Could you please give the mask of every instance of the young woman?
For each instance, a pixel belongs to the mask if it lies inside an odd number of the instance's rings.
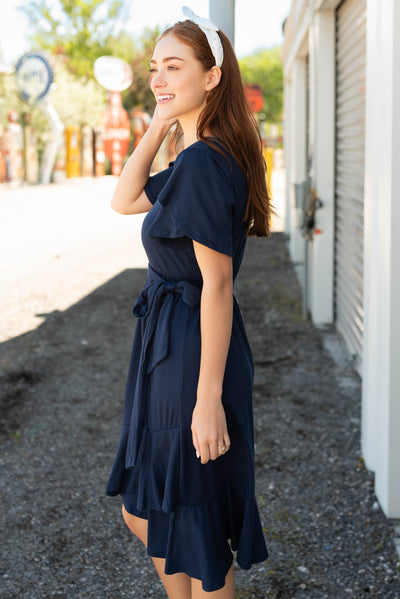
[[[243,255],[247,235],[268,235],[270,207],[258,131],[246,105],[238,64],[228,38],[215,25],[184,8],[185,19],[162,33],[151,60],[151,88],[158,102],[151,125],[122,171],[111,205],[122,214],[148,213],[143,223],[142,238],[149,260],[148,279],[133,311],[138,318],[129,370],[120,443],[106,493],[123,496],[123,516],[129,528],[147,547],[170,599],[233,599],[235,591],[232,551],[237,551],[237,562],[243,569],[268,558],[255,498],[252,404],[253,362],[241,315],[232,290]],[[164,137],[176,122],[185,146],[169,169],[149,178],[150,167]]]

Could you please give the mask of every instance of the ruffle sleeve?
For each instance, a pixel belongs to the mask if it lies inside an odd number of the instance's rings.
[[[155,174],[150,177],[144,189],[149,200],[153,205],[157,199],[159,194],[164,187],[168,180],[172,172],[174,162],[170,162],[168,168]]]
[[[218,252],[233,256],[233,223],[235,204],[235,192],[228,165],[225,170],[207,149],[189,147],[178,156],[174,164],[173,169],[164,186],[160,191],[158,197],[160,208],[148,230],[148,234],[155,237],[168,238],[188,237]]]

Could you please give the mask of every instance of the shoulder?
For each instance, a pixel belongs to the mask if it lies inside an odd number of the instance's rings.
[[[206,168],[208,174],[213,171],[216,176],[221,176],[232,182],[238,166],[232,157],[221,148],[225,155],[207,144],[200,140],[180,152],[175,161],[176,166],[180,165],[198,172],[204,176]]]

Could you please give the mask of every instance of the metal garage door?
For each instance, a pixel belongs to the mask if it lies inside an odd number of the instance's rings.
[[[345,0],[338,8],[336,14],[336,153],[335,200],[336,204],[335,247],[335,316],[337,328],[354,360],[355,366],[360,373],[361,369],[363,338],[363,243],[364,175],[365,107],[366,52],[366,0]]]

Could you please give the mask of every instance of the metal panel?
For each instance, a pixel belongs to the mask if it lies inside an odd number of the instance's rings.
[[[366,51],[366,0],[345,0],[336,11],[336,136],[335,211],[336,220],[335,229],[335,317],[337,329],[342,337],[349,352],[353,356],[356,369],[361,372],[363,337],[363,239],[364,181],[365,109]]]

